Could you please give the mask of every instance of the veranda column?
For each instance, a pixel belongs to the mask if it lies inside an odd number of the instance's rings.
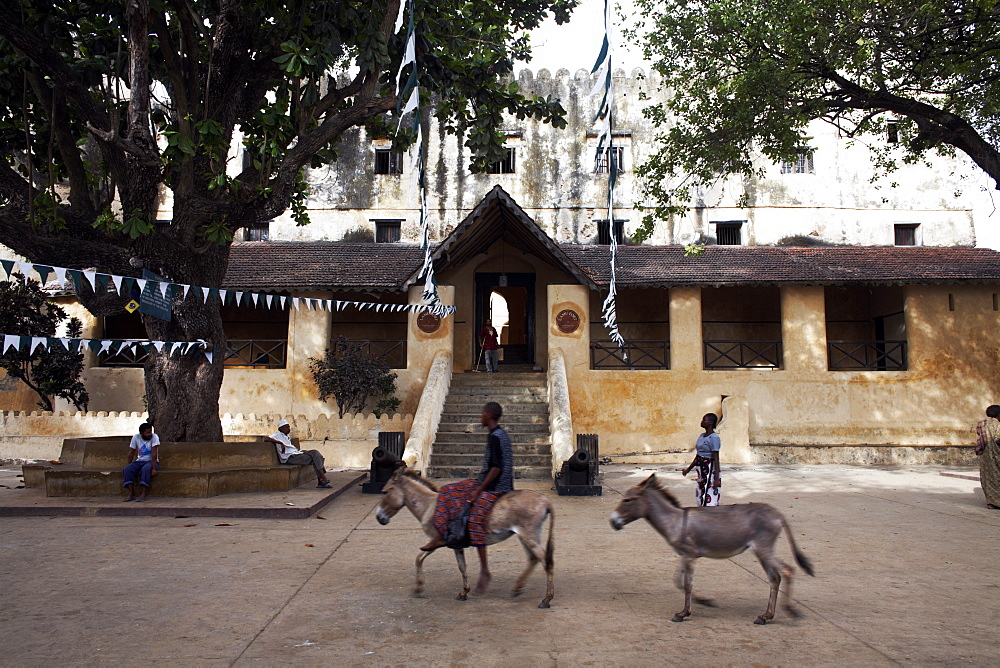
[[[548,307],[547,333],[548,337],[549,360],[554,349],[561,349],[567,373],[571,377],[574,372],[588,370],[590,366],[590,295],[587,287],[580,285],[549,285],[547,289]]]
[[[286,383],[276,385],[273,389],[275,397],[270,397],[268,403],[279,406],[283,403],[281,395],[289,394],[292,415],[302,414],[311,417],[324,412],[329,412],[334,404],[325,404],[319,401],[318,394],[309,365],[309,358],[322,358],[330,343],[331,321],[331,312],[321,309],[310,309],[303,302],[298,310],[289,304],[288,338],[286,360]],[[328,292],[311,291],[294,294],[301,299],[331,299],[332,295]],[[283,412],[279,408],[276,412]]]
[[[683,288],[670,288],[669,318],[670,336],[670,369],[678,371],[701,371],[704,364],[702,322],[701,287],[685,287]]]
[[[788,372],[822,372],[828,369],[825,303],[825,292],[823,286],[782,286],[780,290],[783,350],[784,354],[782,368]]]

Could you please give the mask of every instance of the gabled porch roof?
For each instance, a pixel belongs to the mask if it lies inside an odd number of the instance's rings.
[[[598,288],[596,282],[566,255],[563,249],[550,238],[498,184],[482,200],[432,253],[436,273],[440,274],[448,269],[459,266],[485,251],[497,241],[502,240],[535,256],[545,262],[572,275],[576,280],[592,289]],[[418,282],[419,268],[404,282],[404,288]]]

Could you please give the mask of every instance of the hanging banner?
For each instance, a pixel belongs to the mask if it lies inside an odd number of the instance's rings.
[[[172,303],[176,288],[165,279],[150,271],[143,269],[143,278],[147,281],[141,293],[139,301],[139,311],[165,321],[172,321]],[[164,290],[159,286],[165,286]]]

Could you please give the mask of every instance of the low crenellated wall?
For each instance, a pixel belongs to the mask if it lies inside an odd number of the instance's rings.
[[[410,432],[414,418],[411,414],[376,417],[372,414],[349,416],[342,419],[335,416],[276,415],[234,414],[222,415],[222,425],[227,440],[240,440],[247,436],[269,435],[277,431],[277,422],[284,417],[291,424],[293,436],[298,438],[303,449],[318,449],[324,456],[329,467],[366,468],[370,462],[372,449],[377,446],[379,431]],[[60,455],[64,438],[73,438],[132,435],[147,416],[144,412],[22,412],[0,411],[0,459],[25,460],[57,460]]]

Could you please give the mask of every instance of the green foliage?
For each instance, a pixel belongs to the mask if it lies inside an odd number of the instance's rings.
[[[326,350],[323,358],[309,358],[310,368],[319,392],[320,401],[324,401],[333,396],[337,402],[339,415],[342,419],[345,414],[356,414],[362,412],[371,398],[377,399],[374,412],[378,416],[398,409],[399,399],[394,396],[397,374],[391,373],[387,364],[379,358],[373,357],[367,352],[364,342],[350,341],[341,336],[332,349]]]
[[[366,243],[374,243],[374,232],[369,228],[355,228],[345,232],[341,240],[345,242]]]
[[[867,143],[881,134],[871,145],[878,169],[884,174],[904,163],[917,161],[930,148],[947,153],[963,151],[996,180],[1000,177],[1000,70],[995,66],[1000,54],[1000,4],[992,0],[761,0],[750,2],[735,0],[637,0],[638,25],[630,32],[660,75],[669,99],[649,107],[645,113],[660,129],[662,148],[637,170],[652,201],[641,236],[649,235],[654,220],[662,220],[686,210],[693,187],[713,182],[729,174],[758,175],[766,163],[792,159],[801,145],[808,145],[807,123],[819,119],[838,126],[842,135]],[[899,143],[884,142],[888,122],[896,123]]]
[[[684,253],[684,257],[699,257],[706,252],[706,245],[699,243],[695,243],[691,244],[684,245],[685,252]]]
[[[69,351],[59,345],[47,351],[40,347],[34,351],[9,349],[0,355],[0,367],[29,386],[39,397],[38,405],[44,410],[53,411],[52,396],[70,400],[78,410],[85,410],[90,397],[80,379],[83,369],[84,353]],[[58,326],[66,317],[65,311],[56,305],[48,302],[37,281],[17,277],[13,280],[0,282],[0,319],[6,332],[25,336],[54,337]],[[83,324],[76,318],[69,318],[66,337],[80,338]]]

